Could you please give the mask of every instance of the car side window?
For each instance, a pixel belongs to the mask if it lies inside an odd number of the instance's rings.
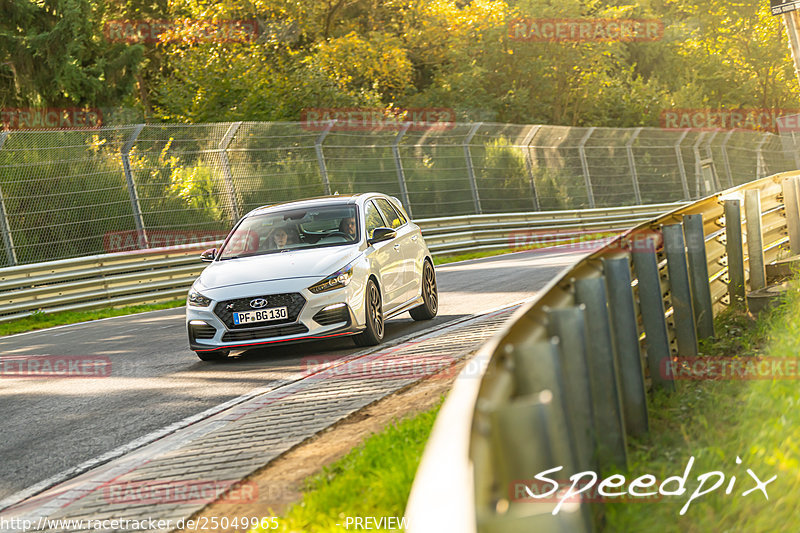
[[[372,238],[374,230],[379,227],[384,227],[386,224],[382,218],[380,213],[372,201],[370,201],[365,204],[365,223],[367,238]]]
[[[374,200],[389,225],[392,229],[396,229],[406,223],[404,217],[398,213],[396,209],[392,206],[388,200],[382,198],[378,198]]]

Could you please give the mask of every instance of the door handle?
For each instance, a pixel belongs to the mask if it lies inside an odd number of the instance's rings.
[[[399,244],[395,244],[394,247],[394,248],[397,252],[398,250],[399,252],[400,246]]]
[[[418,237],[417,235],[414,235],[411,237],[412,241],[416,241]]]

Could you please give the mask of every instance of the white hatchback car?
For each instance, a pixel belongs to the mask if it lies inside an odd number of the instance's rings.
[[[358,346],[374,345],[383,341],[385,320],[408,310],[415,321],[436,317],[438,306],[437,284],[432,259],[419,227],[410,221],[398,199],[377,193],[348,196],[331,196],[262,207],[254,210],[242,218],[219,249],[206,250],[201,257],[211,263],[194,283],[187,298],[186,317],[190,348],[203,360],[225,359],[232,349],[245,349],[279,343],[352,336]]]

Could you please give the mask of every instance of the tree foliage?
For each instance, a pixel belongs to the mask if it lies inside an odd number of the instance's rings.
[[[140,108],[149,120],[192,122],[240,120],[299,120],[304,107],[454,108],[461,120],[608,126],[657,125],[661,111],[668,108],[723,107],[796,108],[800,95],[781,18],[770,15],[768,3],[737,0],[642,0],[638,2],[586,0],[384,0],[128,0],[108,6],[88,0],[10,0],[10,12],[0,22],[0,105],[116,105]],[[664,38],[650,42],[535,42],[515,40],[509,30],[510,22],[521,17],[587,19],[656,19],[664,22]],[[162,43],[112,43],[101,30],[110,20],[258,20],[259,37],[245,41],[193,40],[190,30],[175,29]]]

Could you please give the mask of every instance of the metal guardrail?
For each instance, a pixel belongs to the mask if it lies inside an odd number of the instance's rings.
[[[202,250],[219,245],[219,241],[194,244],[178,248],[161,248],[90,256],[0,269],[0,322],[21,318],[36,312],[54,312],[162,302],[182,298],[206,264],[199,261],[198,255]],[[449,217],[418,220],[432,253],[438,255],[521,247],[511,238],[521,232],[527,245],[550,246],[587,238],[596,233],[622,231],[636,221],[646,220],[679,204],[658,204],[653,205],[617,208]]]
[[[554,515],[555,502],[536,501],[527,490],[536,474],[563,465],[551,478],[565,480],[577,472],[627,469],[627,437],[648,432],[647,390],[653,388],[674,389],[674,381],[661,368],[675,356],[698,356],[698,338],[714,336],[713,315],[726,306],[744,301],[746,282],[754,290],[764,286],[764,264],[791,252],[800,252],[800,173],[790,171],[721,192],[647,221],[616,238],[551,281],[536,300],[516,312],[502,331],[481,347],[474,360],[460,376],[439,414],[416,477],[406,512],[413,533],[456,531],[463,533],[595,531],[597,527],[590,503],[567,503]],[[746,212],[746,232],[742,231],[742,203]]]

